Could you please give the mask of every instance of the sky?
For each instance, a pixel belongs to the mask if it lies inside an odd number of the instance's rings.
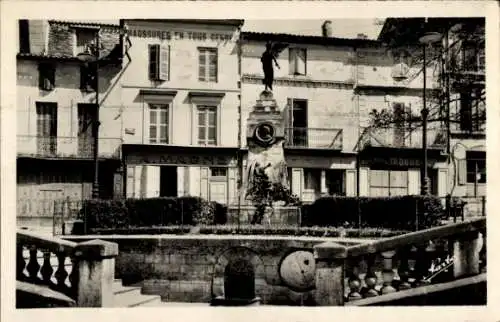
[[[296,19],[292,20],[246,20],[242,30],[245,31],[268,32],[277,33],[289,33],[301,35],[320,36],[321,34],[321,27],[324,21],[325,20],[305,20]],[[363,33],[367,35],[369,39],[376,39],[383,25],[376,25],[375,19],[328,19],[332,21],[332,32],[334,37],[347,38],[355,38],[359,33]]]
[[[321,36],[321,26],[325,20],[307,20],[295,19],[293,20],[246,20],[242,30],[245,31],[298,34],[299,35]],[[355,38],[359,32],[367,35],[369,39],[376,39],[383,25],[376,25],[375,19],[328,19],[332,21],[332,29],[334,37],[347,38]],[[117,20],[88,20],[88,22],[107,23],[119,24]]]

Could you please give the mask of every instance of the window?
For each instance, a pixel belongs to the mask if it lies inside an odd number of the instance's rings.
[[[288,135],[288,141],[292,146],[303,147],[307,147],[308,143],[308,128],[307,130],[308,122],[308,101],[303,99],[288,99],[288,104],[289,111],[287,117],[287,126],[292,128]]]
[[[43,155],[56,153],[57,131],[57,103],[36,102],[37,122],[37,145],[38,153]]]
[[[157,81],[168,81],[170,72],[169,65],[170,67],[170,47],[157,44],[149,45],[149,79]]]
[[[53,64],[47,63],[42,63],[40,64],[39,65],[39,88],[43,90],[49,91],[55,88],[55,67]]]
[[[96,79],[97,71],[97,65],[95,64],[83,64],[80,68],[80,87],[82,91],[88,92],[92,92],[96,90],[97,84],[97,77]]]
[[[481,94],[479,89],[477,93],[473,92],[464,92],[460,94],[460,113],[459,117],[460,129],[462,131],[472,132],[477,131],[483,131],[486,119],[486,112],[484,104],[481,100]]]
[[[370,170],[370,196],[375,197],[387,196],[408,195],[408,171],[381,170]]]
[[[217,145],[216,135],[217,129],[216,115],[217,107],[215,106],[198,105],[197,107],[198,125],[197,123],[198,131],[198,144],[203,145]]]
[[[217,82],[218,66],[218,58],[217,49],[213,48],[199,48],[199,81],[206,82]]]
[[[20,19],[19,22],[19,33],[20,47],[19,49],[20,53],[29,53],[30,51],[30,47],[29,26],[29,21],[24,19]]]
[[[320,190],[321,178],[321,170],[319,169],[308,169],[306,168],[302,171],[304,171],[304,188],[306,189],[310,189],[315,191],[319,191]]]
[[[98,34],[96,29],[86,28],[80,28],[75,30],[76,36],[76,46],[75,51],[76,55],[84,52],[87,50],[88,46],[94,44],[96,40]]]
[[[405,146],[405,108],[404,104],[400,103],[393,103],[394,121],[394,133],[393,142],[394,146],[399,147]]]
[[[466,151],[467,173],[467,183],[486,183],[486,153],[477,151]]]
[[[219,167],[214,167],[210,169],[211,171],[211,178],[224,178],[224,180],[227,176],[227,168]]]
[[[149,124],[149,133],[150,143],[160,143],[165,144],[169,143],[169,139],[168,134],[169,130],[168,117],[169,105],[149,104],[149,117],[150,115]]]
[[[462,45],[461,61],[462,67],[465,71],[474,71],[479,72],[485,70],[485,54],[484,43],[464,42]]]
[[[302,48],[290,48],[289,51],[289,74],[294,75],[306,75],[306,49]]]

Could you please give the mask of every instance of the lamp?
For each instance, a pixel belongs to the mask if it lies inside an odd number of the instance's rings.
[[[423,34],[419,39],[420,44],[422,44],[423,56],[423,106],[421,111],[422,119],[422,144],[423,156],[421,174],[421,195],[428,195],[429,193],[428,161],[427,148],[427,119],[429,111],[428,111],[426,103],[426,79],[427,75],[426,70],[427,66],[426,57],[426,46],[441,40],[442,36],[440,33],[434,32],[428,30],[428,23],[426,17],[425,21],[424,30],[425,30]]]
[[[98,157],[99,129],[98,129],[100,124],[99,119],[99,74],[98,61],[100,56],[100,52],[99,31],[96,34],[96,39],[95,46],[91,44],[87,46],[84,52],[77,54],[76,58],[85,64],[96,63],[97,65],[95,69],[95,91],[96,111],[94,119],[94,123],[92,129],[94,142],[93,143],[93,151],[94,173],[94,178],[92,186],[92,199],[99,199],[99,161]]]

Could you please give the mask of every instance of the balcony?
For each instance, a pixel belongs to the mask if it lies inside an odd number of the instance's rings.
[[[93,159],[94,143],[93,138],[87,139],[83,139],[76,137],[41,137],[25,135],[17,135],[17,155],[23,157],[58,158]],[[99,157],[107,159],[120,159],[120,149],[122,142],[122,138],[99,138]]]
[[[395,127],[385,127],[383,128],[365,128],[362,137],[360,141],[364,147],[368,146],[377,147],[404,148],[409,148],[422,149],[422,128],[411,129]],[[444,149],[447,143],[446,132],[444,129],[438,128],[427,129],[427,147],[430,149]]]
[[[341,129],[315,128],[305,128],[293,127],[285,129],[285,136],[286,140],[285,147],[291,148],[320,149],[325,149],[342,150],[343,146],[343,137]]]

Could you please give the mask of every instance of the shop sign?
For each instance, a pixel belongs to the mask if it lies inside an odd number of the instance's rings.
[[[212,33],[191,31],[176,31],[164,30],[142,29],[129,29],[129,36],[133,37],[148,38],[158,38],[162,40],[181,40],[204,41],[208,41],[221,42],[231,41],[233,37],[233,34],[216,33]]]
[[[417,168],[421,166],[421,160],[413,158],[391,157],[373,157],[373,158],[361,160],[361,164],[364,166],[368,166],[376,164],[376,165],[395,166],[413,168]]]
[[[146,156],[127,156],[127,163],[140,164],[147,164],[170,165],[195,165],[218,166],[236,166],[236,159],[228,156],[218,155],[193,155],[179,154],[175,155],[169,154],[170,155]]]

